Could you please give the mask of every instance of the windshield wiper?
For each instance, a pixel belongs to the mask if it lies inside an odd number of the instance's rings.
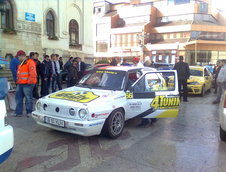
[[[95,88],[102,88],[103,89],[116,91],[117,90],[109,87],[103,86],[92,86]]]
[[[89,88],[90,89],[91,89],[93,88],[89,85],[84,83],[79,83],[77,84],[76,85],[76,86]]]

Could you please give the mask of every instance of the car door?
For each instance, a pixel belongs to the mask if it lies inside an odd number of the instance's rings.
[[[126,118],[132,118],[138,116],[145,118],[164,118],[177,117],[178,115],[180,102],[178,88],[178,81],[176,71],[169,70],[167,71],[162,71],[148,72],[144,74],[126,91],[127,105]]]
[[[205,90],[207,90],[211,88],[212,81],[212,77],[211,74],[207,68],[204,68],[204,74],[205,86]]]

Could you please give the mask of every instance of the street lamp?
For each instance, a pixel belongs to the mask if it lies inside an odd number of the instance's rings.
[[[145,31],[142,29],[142,33],[140,34],[138,34],[139,40],[139,42],[141,50],[140,55],[141,53],[141,59],[143,60],[144,51],[143,53],[144,50],[145,40],[147,38],[149,38],[150,33],[143,32]]]

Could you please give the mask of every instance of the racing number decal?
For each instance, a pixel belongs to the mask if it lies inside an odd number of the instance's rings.
[[[126,92],[126,99],[133,99],[133,93],[129,92]]]
[[[157,109],[178,109],[179,105],[180,105],[180,101],[179,97],[170,97],[160,96],[156,96],[154,100],[152,101],[151,106],[152,108],[156,110]]]
[[[48,97],[53,98],[66,100],[73,101],[83,103],[87,103],[92,101],[98,98],[100,96],[95,95],[93,92],[86,91],[88,92],[84,91],[86,92],[80,91],[63,91],[59,92]]]

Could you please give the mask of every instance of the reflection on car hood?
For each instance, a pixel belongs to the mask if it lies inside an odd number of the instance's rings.
[[[75,103],[83,104],[92,103],[97,103],[97,101],[107,102],[106,101],[106,99],[112,99],[120,95],[121,91],[104,90],[94,89],[85,88],[77,87],[72,87],[65,89],[51,94],[44,98],[47,100],[48,98],[48,101],[54,101],[55,103],[60,102],[60,103],[69,105],[70,104],[75,105]],[[104,101],[102,100],[105,99]]]

